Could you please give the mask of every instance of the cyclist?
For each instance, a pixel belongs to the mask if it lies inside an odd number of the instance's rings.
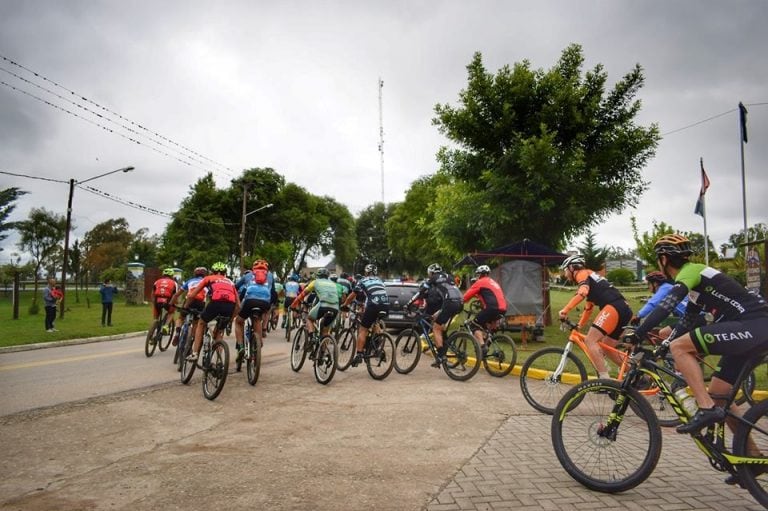
[[[284,302],[284,311],[282,327],[286,329],[286,319],[288,314],[292,314],[292,323],[294,323],[296,319],[296,315],[291,310],[291,305],[293,301],[299,293],[301,289],[299,282],[299,276],[294,273],[289,277],[284,286],[285,301]]]
[[[364,308],[360,320],[356,345],[356,354],[352,362],[352,366],[357,366],[363,361],[366,338],[370,329],[378,318],[380,311],[388,312],[389,308],[389,299],[384,284],[377,275],[377,267],[373,264],[367,264],[364,269],[365,275],[356,281],[355,287],[347,296],[344,302],[344,308],[348,308],[351,302],[364,300]]]
[[[252,266],[252,270],[241,279],[242,283],[238,290],[242,303],[235,321],[235,330],[237,359],[238,363],[243,355],[244,337],[244,320],[252,316],[253,309],[257,308],[261,310],[261,314],[253,316],[253,330],[256,334],[260,344],[263,345],[263,322],[267,320],[270,309],[273,285],[273,279],[266,262],[262,260],[256,260]]]
[[[433,362],[432,367],[440,367],[445,356],[444,333],[453,317],[463,309],[463,297],[455,282],[454,277],[443,271],[439,264],[433,263],[427,267],[428,279],[422,283],[417,294],[412,297],[406,305],[406,309],[418,299],[426,298],[426,307],[425,312],[433,317],[433,330],[437,355],[437,359]]]
[[[162,326],[162,330],[164,334],[168,334],[168,326],[173,318],[174,309],[171,303],[171,299],[178,290],[178,284],[174,277],[175,271],[171,268],[165,268],[162,272],[162,276],[153,283],[152,299],[153,307],[153,320],[157,320],[160,317],[162,308],[167,308],[169,312],[166,318],[166,322]],[[154,343],[154,338],[150,342]]]
[[[503,290],[499,284],[489,276],[491,271],[488,265],[481,265],[476,268],[475,273],[477,278],[463,296],[464,304],[476,295],[482,304],[483,308],[474,319],[472,327],[473,334],[482,348],[483,355],[485,356],[487,352],[487,346],[482,329],[494,329],[498,327],[498,321],[500,316],[506,313],[507,305]]]
[[[192,353],[186,358],[191,361],[197,360],[201,345],[204,331],[207,327],[207,323],[219,316],[227,316],[231,318],[238,312],[240,301],[235,285],[226,275],[226,265],[222,262],[216,262],[211,267],[212,274],[205,277],[194,287],[188,292],[183,308],[189,308],[193,300],[202,289],[206,288],[209,301],[201,313],[195,332]],[[216,331],[216,339],[223,339],[224,330]]]
[[[677,428],[678,433],[693,433],[724,418],[725,411],[707,391],[696,355],[721,355],[718,367],[712,376],[709,389],[713,396],[728,395],[742,367],[768,351],[768,303],[760,296],[749,291],[732,278],[713,268],[688,260],[693,253],[689,239],[679,234],[670,234],[659,237],[654,246],[659,269],[675,283],[668,295],[647,317],[632,336],[634,341],[641,339],[672,312],[677,304],[687,295],[689,299],[685,314],[675,327],[669,347],[677,368],[682,374],[691,389],[700,408],[691,420]],[[736,485],[738,478],[728,478],[726,482]],[[706,316],[714,317],[714,322],[707,324]],[[733,405],[731,412],[738,414],[738,409]]]
[[[284,285],[276,277],[275,279],[273,273],[273,283],[275,292],[276,302],[272,307],[271,314],[271,318],[274,318],[276,325],[279,320],[280,316],[280,306],[284,300]]]
[[[180,295],[185,292],[189,293],[190,289],[196,287],[209,272],[205,267],[198,267],[194,269],[193,277],[184,282],[170,300],[172,306],[175,306]],[[189,309],[197,311],[199,314],[204,309],[207,290],[203,287],[196,296],[193,296]],[[184,320],[189,313],[185,311],[180,311],[180,315],[176,320],[176,332],[172,341],[173,347],[178,345],[181,327]],[[195,325],[191,325],[191,336],[194,338]]]
[[[651,297],[637,313],[635,318],[633,318],[633,323],[637,323],[644,318],[667,296],[673,285],[663,272],[658,271],[654,271],[647,274],[645,279],[649,287],[649,291],[653,293]],[[678,304],[672,312],[673,315],[678,318],[684,315],[688,299],[686,297]]]
[[[627,302],[621,293],[606,279],[595,272],[586,268],[583,256],[579,255],[571,255],[560,265],[566,279],[577,284],[578,289],[576,294],[559,313],[560,321],[566,320],[569,312],[585,299],[586,303],[577,328],[582,329],[590,319],[595,305],[599,307],[599,312],[594,321],[589,328],[585,340],[589,357],[597,370],[600,378],[610,378],[603,352],[598,343],[602,341],[612,346],[616,345],[624,327],[629,323],[632,317],[632,312]],[[608,353],[611,360],[619,366],[622,362],[618,353]]]
[[[309,283],[294,300],[291,305],[292,310],[298,308],[304,298],[313,293],[316,295],[316,300],[307,317],[307,332],[311,336],[315,330],[315,322],[327,313],[333,313],[329,321],[325,323],[324,330],[321,334],[327,333],[339,310],[339,293],[336,284],[329,279],[329,272],[327,268],[319,268],[316,273],[316,278]]]

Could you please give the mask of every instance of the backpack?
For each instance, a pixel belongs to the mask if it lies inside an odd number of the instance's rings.
[[[258,268],[253,271],[254,283],[262,285],[267,284],[267,279],[268,281],[267,275],[268,273],[266,269],[262,268]]]

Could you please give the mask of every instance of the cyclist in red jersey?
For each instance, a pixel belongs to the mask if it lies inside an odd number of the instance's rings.
[[[226,266],[222,261],[212,264],[212,273],[201,280],[199,284],[188,292],[184,307],[188,309],[194,298],[205,288],[208,293],[209,301],[202,312],[195,331],[194,341],[192,352],[186,359],[193,361],[197,360],[202,342],[203,333],[208,323],[218,316],[228,316],[231,320],[239,310],[240,300],[234,282],[225,276]],[[224,331],[219,331],[216,336],[217,340],[223,338]]]
[[[498,321],[500,316],[506,313],[507,305],[503,290],[499,284],[489,276],[491,269],[486,265],[481,265],[476,268],[475,273],[478,277],[472,284],[463,296],[463,302],[466,303],[473,297],[477,296],[482,304],[483,308],[474,320],[472,327],[473,334],[482,348],[484,356],[487,351],[487,347],[481,327],[490,330],[495,330],[498,326]]]
[[[599,378],[610,378],[603,352],[598,343],[602,341],[610,345],[616,345],[624,327],[629,323],[632,317],[632,311],[622,294],[606,279],[595,272],[585,267],[585,261],[582,255],[574,255],[565,259],[561,266],[564,275],[567,280],[575,283],[579,286],[576,294],[559,313],[561,321],[567,319],[568,313],[586,298],[587,302],[578,324],[579,329],[583,328],[589,320],[595,304],[599,307],[599,312],[587,333],[585,340],[589,356],[598,372]],[[610,352],[609,356],[614,363],[621,365],[620,354]]]
[[[171,302],[173,297],[178,290],[178,284],[174,278],[174,270],[171,268],[165,268],[161,277],[154,282],[152,295],[153,305],[153,320],[159,319],[162,308],[166,307],[169,313],[166,319],[166,323],[162,326],[164,333],[167,333],[167,328],[173,318],[174,308]]]

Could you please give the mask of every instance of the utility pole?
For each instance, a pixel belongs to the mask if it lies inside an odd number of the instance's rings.
[[[241,224],[240,241],[240,274],[242,275],[244,272],[244,268],[243,264],[244,258],[244,241],[246,217],[247,194],[248,184],[244,183],[243,187],[242,210]]]
[[[385,203],[384,186],[384,144],[383,115],[382,96],[383,84],[383,80],[379,77],[378,83],[379,85],[379,103],[380,139],[378,148],[380,153],[380,162],[381,184],[381,199],[383,205]]]

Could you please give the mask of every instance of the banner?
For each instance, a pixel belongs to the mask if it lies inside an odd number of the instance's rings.
[[[694,213],[700,216],[705,217],[705,212],[704,197],[706,192],[710,185],[710,181],[704,169],[703,164],[703,158],[701,161],[701,176],[702,182],[699,197],[696,203]]]

